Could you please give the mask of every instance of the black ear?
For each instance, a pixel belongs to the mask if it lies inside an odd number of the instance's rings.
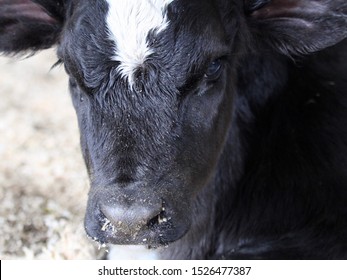
[[[313,52],[333,45],[341,41],[347,37],[347,0],[245,0],[246,13],[248,13],[249,18],[249,22],[258,39],[264,41],[273,46],[281,52],[287,55],[295,55]]]
[[[48,48],[57,42],[63,25],[65,12],[64,0],[0,0],[0,52],[9,53],[18,53],[28,51],[36,51],[40,49]]]

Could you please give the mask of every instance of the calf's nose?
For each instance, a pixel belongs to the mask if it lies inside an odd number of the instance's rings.
[[[161,203],[152,204],[148,205],[135,204],[131,205],[124,205],[120,204],[112,205],[103,205],[99,208],[105,217],[102,227],[101,231],[106,231],[110,230],[116,235],[127,237],[129,239],[134,239],[140,231],[145,229],[148,227],[148,223],[161,213],[162,209]]]
[[[102,222],[102,226],[101,231],[112,233],[113,237],[117,237],[126,242],[134,241],[143,235],[149,234],[150,229],[153,225],[153,221],[160,221],[163,214],[163,202],[159,200],[154,203],[153,201],[145,203],[134,202],[133,204],[125,203],[105,204],[100,206],[100,210],[105,218]]]

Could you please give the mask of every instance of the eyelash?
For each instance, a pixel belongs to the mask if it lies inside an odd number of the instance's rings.
[[[55,68],[64,64],[63,60],[59,59],[51,66],[51,70]]]

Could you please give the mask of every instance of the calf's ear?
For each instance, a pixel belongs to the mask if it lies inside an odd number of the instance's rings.
[[[287,55],[295,55],[308,53],[320,50],[333,45],[341,41],[347,37],[347,0],[244,0],[250,26],[258,40],[265,41],[272,46],[281,52]]]
[[[23,53],[28,51],[32,52],[50,47],[57,42],[63,25],[65,13],[64,0],[0,0],[0,52],[11,54]]]

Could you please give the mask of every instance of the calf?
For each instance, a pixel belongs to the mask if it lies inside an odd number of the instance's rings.
[[[164,259],[347,259],[347,64],[347,45],[343,40],[347,37],[347,2],[343,0],[73,0],[0,0],[0,50],[5,54],[30,53],[56,45],[59,63],[63,63],[70,80],[69,85],[80,128],[82,150],[90,178],[91,185],[85,220],[85,228],[88,236],[102,244],[143,245]]]

